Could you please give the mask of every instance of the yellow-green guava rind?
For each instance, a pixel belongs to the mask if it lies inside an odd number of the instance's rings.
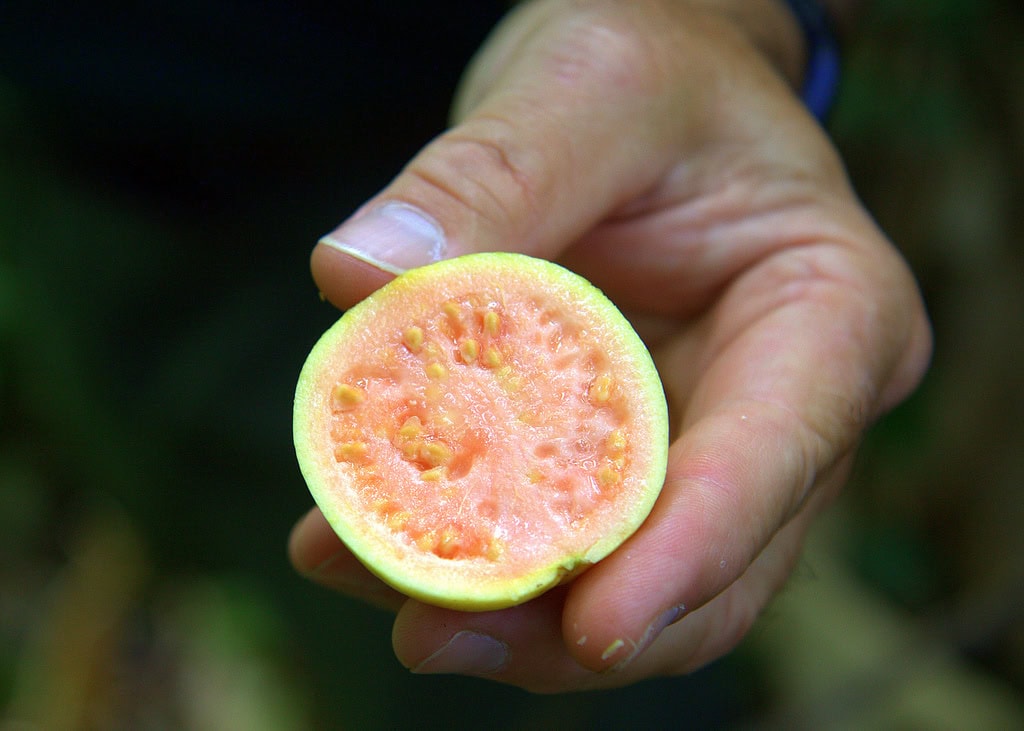
[[[347,312],[322,335],[309,354],[299,378],[294,401],[293,434],[298,463],[313,498],[336,533],[357,558],[380,579],[402,593],[433,605],[466,611],[486,611],[516,605],[534,597],[573,576],[611,553],[643,523],[655,502],[665,478],[668,442],[668,415],[661,381],[647,348],[615,305],[587,280],[554,263],[520,254],[489,252],[462,256],[414,269],[400,275]],[[409,561],[395,559],[386,545],[360,526],[357,516],[347,514],[348,504],[333,498],[332,486],[324,482],[334,455],[318,439],[311,413],[323,406],[324,395],[313,390],[317,372],[352,331],[373,326],[375,315],[396,294],[417,290],[452,277],[479,271],[527,273],[535,279],[538,291],[558,291],[570,293],[573,300],[594,311],[620,342],[613,350],[629,355],[640,391],[633,400],[643,404],[651,463],[646,479],[647,489],[626,516],[580,554],[563,556],[558,561],[517,577],[466,584],[456,571],[448,572],[441,568],[424,572]]]

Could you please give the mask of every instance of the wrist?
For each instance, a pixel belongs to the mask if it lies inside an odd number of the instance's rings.
[[[785,0],[696,0],[693,4],[725,18],[747,38],[794,88],[798,88],[802,81],[806,59],[803,34],[798,20],[788,7]]]
[[[840,75],[840,54],[832,19],[820,0],[786,0],[787,5],[799,22],[804,36],[805,66],[804,75],[800,90],[802,100],[815,117],[824,122],[830,111],[837,92]]]
[[[800,95],[808,109],[820,120],[826,119],[837,91],[839,76],[839,50],[834,28],[836,18],[845,23],[851,20],[857,2],[849,0],[703,0],[700,4],[730,19],[765,56]]]

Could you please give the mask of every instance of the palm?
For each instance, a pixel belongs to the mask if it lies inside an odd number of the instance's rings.
[[[651,345],[669,396],[675,434],[665,492],[650,520],[624,549],[584,577],[569,595],[568,624],[617,627],[643,604],[667,607],[680,600],[676,581],[659,598],[647,577],[674,575],[691,587],[692,608],[726,591],[675,631],[670,669],[691,668],[717,657],[742,636],[760,608],[787,575],[808,522],[839,485],[859,434],[883,403],[869,385],[885,381],[895,362],[873,362],[878,378],[865,378],[862,370],[881,339],[891,336],[875,313],[912,304],[886,300],[888,291],[906,293],[906,287],[888,287],[890,250],[857,211],[828,210],[841,204],[813,198],[807,190],[776,181],[761,183],[763,208],[737,220],[716,221],[669,209],[613,221],[594,230],[565,255],[566,262],[591,277],[628,311]],[[872,235],[839,234],[835,222],[846,216]],[[690,203],[697,210],[722,210],[722,201]],[[610,647],[614,636],[596,639],[597,649]],[[670,258],[663,255],[666,240],[678,246]],[[707,641],[705,623],[715,624],[714,641]],[[780,189],[800,202],[790,205]]]

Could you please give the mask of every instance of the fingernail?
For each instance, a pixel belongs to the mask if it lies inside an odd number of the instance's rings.
[[[338,564],[344,553],[340,551],[325,558],[304,572],[311,578],[319,578],[331,575]]]
[[[443,230],[433,219],[414,206],[397,202],[389,202],[346,222],[322,238],[320,242],[391,273],[399,274],[409,269],[440,260],[445,256],[446,244]]]
[[[680,604],[669,608],[663,613],[653,622],[649,631],[654,631],[654,638],[669,626],[680,620],[687,610],[684,605]]]
[[[685,613],[685,606],[681,604],[671,607],[662,613],[649,624],[638,642],[631,646],[631,651],[623,658],[609,668],[609,672],[616,672],[623,669],[652,644],[667,627],[680,620]],[[616,646],[609,646],[603,659],[609,659],[625,647],[627,643],[621,643]]]
[[[295,565],[301,575],[310,580],[342,591],[363,593],[379,591],[384,585],[358,562],[346,548],[332,553],[321,552],[319,560],[303,565]]]
[[[337,583],[343,581],[351,583],[353,573],[358,577],[358,572],[353,571],[353,561],[351,555],[346,551],[340,551],[321,562],[306,573],[307,577],[316,581]]]
[[[489,675],[502,669],[508,661],[508,646],[488,635],[473,631],[465,630],[457,633],[444,645],[411,670],[415,673],[437,674]]]

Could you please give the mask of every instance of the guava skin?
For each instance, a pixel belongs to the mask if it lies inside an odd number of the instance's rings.
[[[297,459],[311,493],[330,525],[361,562],[393,588],[428,603],[461,610],[490,610],[521,603],[568,579],[609,554],[636,530],[650,511],[664,481],[668,442],[667,409],[660,379],[645,346],[615,306],[586,280],[553,263],[519,254],[482,252],[407,271],[346,312],[315,344],[300,374],[295,398],[293,426]]]

